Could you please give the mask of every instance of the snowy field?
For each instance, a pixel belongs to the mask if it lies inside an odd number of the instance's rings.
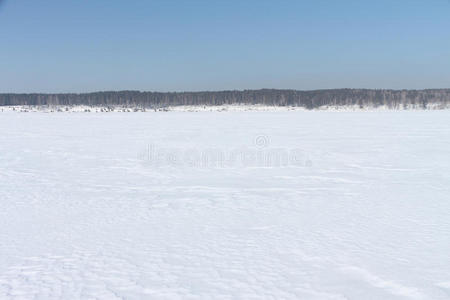
[[[23,113],[7,111],[0,113],[0,299],[450,299],[450,111],[358,112],[249,112],[67,113]]]

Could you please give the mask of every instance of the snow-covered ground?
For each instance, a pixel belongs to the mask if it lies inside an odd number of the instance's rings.
[[[182,106],[184,105],[151,108],[147,108],[132,106],[94,106],[80,105],[70,106],[58,105],[54,106],[50,105],[29,105],[7,106],[0,106],[0,112],[35,112],[58,113],[95,113],[118,112],[208,112],[232,112],[255,111],[267,111],[271,112],[278,111],[309,111],[306,108],[293,106],[276,106],[235,104],[237,105],[213,105],[209,106],[201,105],[196,105]],[[418,103],[414,105],[410,104],[400,105],[397,107],[390,107],[383,105],[375,107],[371,106],[360,107],[359,105],[351,105],[323,106],[312,109],[315,111],[359,111],[363,112],[401,110],[439,110],[450,109],[450,103],[428,103],[424,108],[422,104]]]
[[[63,114],[2,112],[0,118],[0,299],[450,299],[450,111],[360,112],[285,112],[209,112]]]

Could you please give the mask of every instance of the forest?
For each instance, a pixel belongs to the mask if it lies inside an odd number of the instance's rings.
[[[392,109],[403,109],[411,107],[427,108],[430,104],[436,107],[447,108],[450,103],[450,89],[405,90],[365,89],[335,89],[307,91],[272,89],[260,89],[260,90],[187,92],[151,92],[129,91],[107,91],[88,93],[63,93],[55,94],[33,93],[28,94],[10,93],[0,93],[0,106],[32,105],[67,106],[83,105],[96,106],[118,106],[152,108],[159,108],[173,106],[243,105],[290,106],[312,109],[329,106],[337,107],[342,106],[376,107],[385,106]]]

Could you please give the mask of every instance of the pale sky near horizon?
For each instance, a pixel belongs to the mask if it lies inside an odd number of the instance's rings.
[[[284,88],[304,90],[334,88],[391,88],[395,89],[450,88],[450,0],[346,1],[243,0],[239,1],[197,0],[186,1],[116,0],[0,0],[0,92],[81,92],[111,90],[185,91],[272,88]]]

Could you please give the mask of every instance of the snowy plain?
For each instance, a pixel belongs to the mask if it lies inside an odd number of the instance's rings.
[[[0,299],[450,299],[450,110],[439,111],[311,112],[307,111],[247,112],[26,113],[7,111],[0,113]]]

